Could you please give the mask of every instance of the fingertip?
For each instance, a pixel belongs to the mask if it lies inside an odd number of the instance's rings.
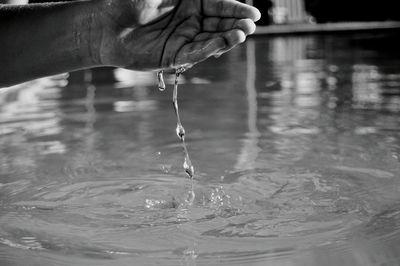
[[[248,34],[253,34],[256,30],[256,24],[255,26],[254,21],[250,26],[250,30]]]
[[[240,29],[237,33],[238,37],[238,44],[241,43],[245,42],[246,40],[246,34],[241,30]]]
[[[254,22],[250,19],[243,19],[238,22],[237,27],[240,29],[247,35],[254,33],[256,29],[256,26]]]
[[[248,8],[244,9],[243,10],[243,18],[248,18],[255,22],[259,20],[260,20],[261,16],[261,12],[256,7],[248,5],[245,6]]]
[[[246,35],[244,31],[243,30],[235,29],[236,30],[232,30],[226,34],[225,38],[226,38],[228,45],[228,46],[233,47],[238,44],[245,42],[246,38]]]
[[[255,22],[261,19],[261,13],[257,8],[253,7],[254,8],[254,12],[253,21]]]
[[[225,33],[223,37],[226,43],[226,47],[225,48],[220,50],[221,53],[224,53],[229,51],[238,45],[246,41],[246,34],[241,30],[235,29]]]

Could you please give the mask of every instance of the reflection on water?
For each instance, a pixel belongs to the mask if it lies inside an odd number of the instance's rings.
[[[81,74],[43,79],[0,91],[0,265],[133,265],[208,265],[400,265],[400,243],[399,171],[400,142],[398,113],[400,106],[400,67],[398,55],[385,47],[393,36],[313,36],[251,39],[244,45],[217,59],[211,59],[182,74],[180,97],[181,117],[190,133],[188,141],[193,161],[198,170],[194,182],[196,197],[191,207],[184,204],[190,185],[181,169],[182,155],[174,133],[175,118],[170,101],[172,91],[169,85],[163,94],[158,91],[155,74],[114,70],[117,83],[91,78],[87,71]],[[172,84],[174,76],[166,76],[166,84]]]

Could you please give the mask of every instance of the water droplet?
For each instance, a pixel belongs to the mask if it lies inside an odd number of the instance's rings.
[[[186,68],[182,66],[176,69],[176,74],[179,78],[179,75],[185,71],[186,71]]]
[[[158,83],[158,87],[160,91],[163,91],[167,88],[166,87],[163,75],[163,71],[158,71],[157,74]]]
[[[182,125],[178,123],[176,129],[176,133],[180,140],[183,141],[184,141],[185,131],[185,130]]]
[[[184,162],[183,166],[185,171],[189,177],[189,178],[193,178],[194,174],[194,168],[191,162],[189,157],[186,157],[184,161]]]

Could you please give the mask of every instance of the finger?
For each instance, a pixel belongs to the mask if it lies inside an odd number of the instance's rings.
[[[194,38],[194,42],[198,42],[205,41],[210,39],[223,38],[227,46],[223,49],[230,49],[239,44],[244,42],[246,40],[246,36],[243,31],[236,29],[234,29],[226,32],[214,33],[203,33],[199,34]]]
[[[215,37],[217,38],[210,39],[204,40],[206,41],[193,42],[186,45],[179,51],[175,59],[175,67],[185,65],[192,65],[203,61],[208,58],[217,54],[222,50],[226,48],[226,44],[225,40],[221,37]]]
[[[203,31],[210,32],[221,32],[228,31],[232,29],[239,29],[241,30],[247,35],[254,33],[256,26],[254,22],[250,19],[241,19],[227,18],[223,19],[215,17],[210,17],[203,20]]]
[[[222,37],[221,34],[222,33],[216,33],[204,32],[202,33],[201,33],[197,35],[196,36],[193,40],[193,42],[197,42],[204,41],[211,39]]]
[[[239,44],[245,42],[246,38],[246,36],[243,31],[237,29],[233,29],[233,30],[223,33],[223,37],[226,43],[226,47],[220,51],[224,53],[232,49]]]
[[[215,17],[238,18],[248,18],[254,21],[260,20],[261,16],[260,11],[256,8],[246,4],[233,0],[203,0],[203,7],[204,15],[209,16]]]
[[[213,54],[214,57],[218,57],[224,53],[228,52],[239,44],[244,42],[246,38],[246,37],[242,31],[238,30],[232,30],[232,31],[221,33],[204,33],[197,35],[195,39],[193,40],[196,42],[206,41],[207,40],[219,38],[223,38],[225,42],[225,48],[221,49],[215,54]]]

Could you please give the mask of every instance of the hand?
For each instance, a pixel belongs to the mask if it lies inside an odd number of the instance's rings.
[[[94,49],[98,56],[101,65],[110,65],[139,70],[149,70],[172,69],[183,66],[187,68],[212,56],[217,56],[228,51],[237,45],[245,41],[246,35],[253,33],[255,29],[255,22],[261,17],[260,13],[257,9],[234,0],[104,0],[100,2],[99,21],[102,25],[100,46]]]

